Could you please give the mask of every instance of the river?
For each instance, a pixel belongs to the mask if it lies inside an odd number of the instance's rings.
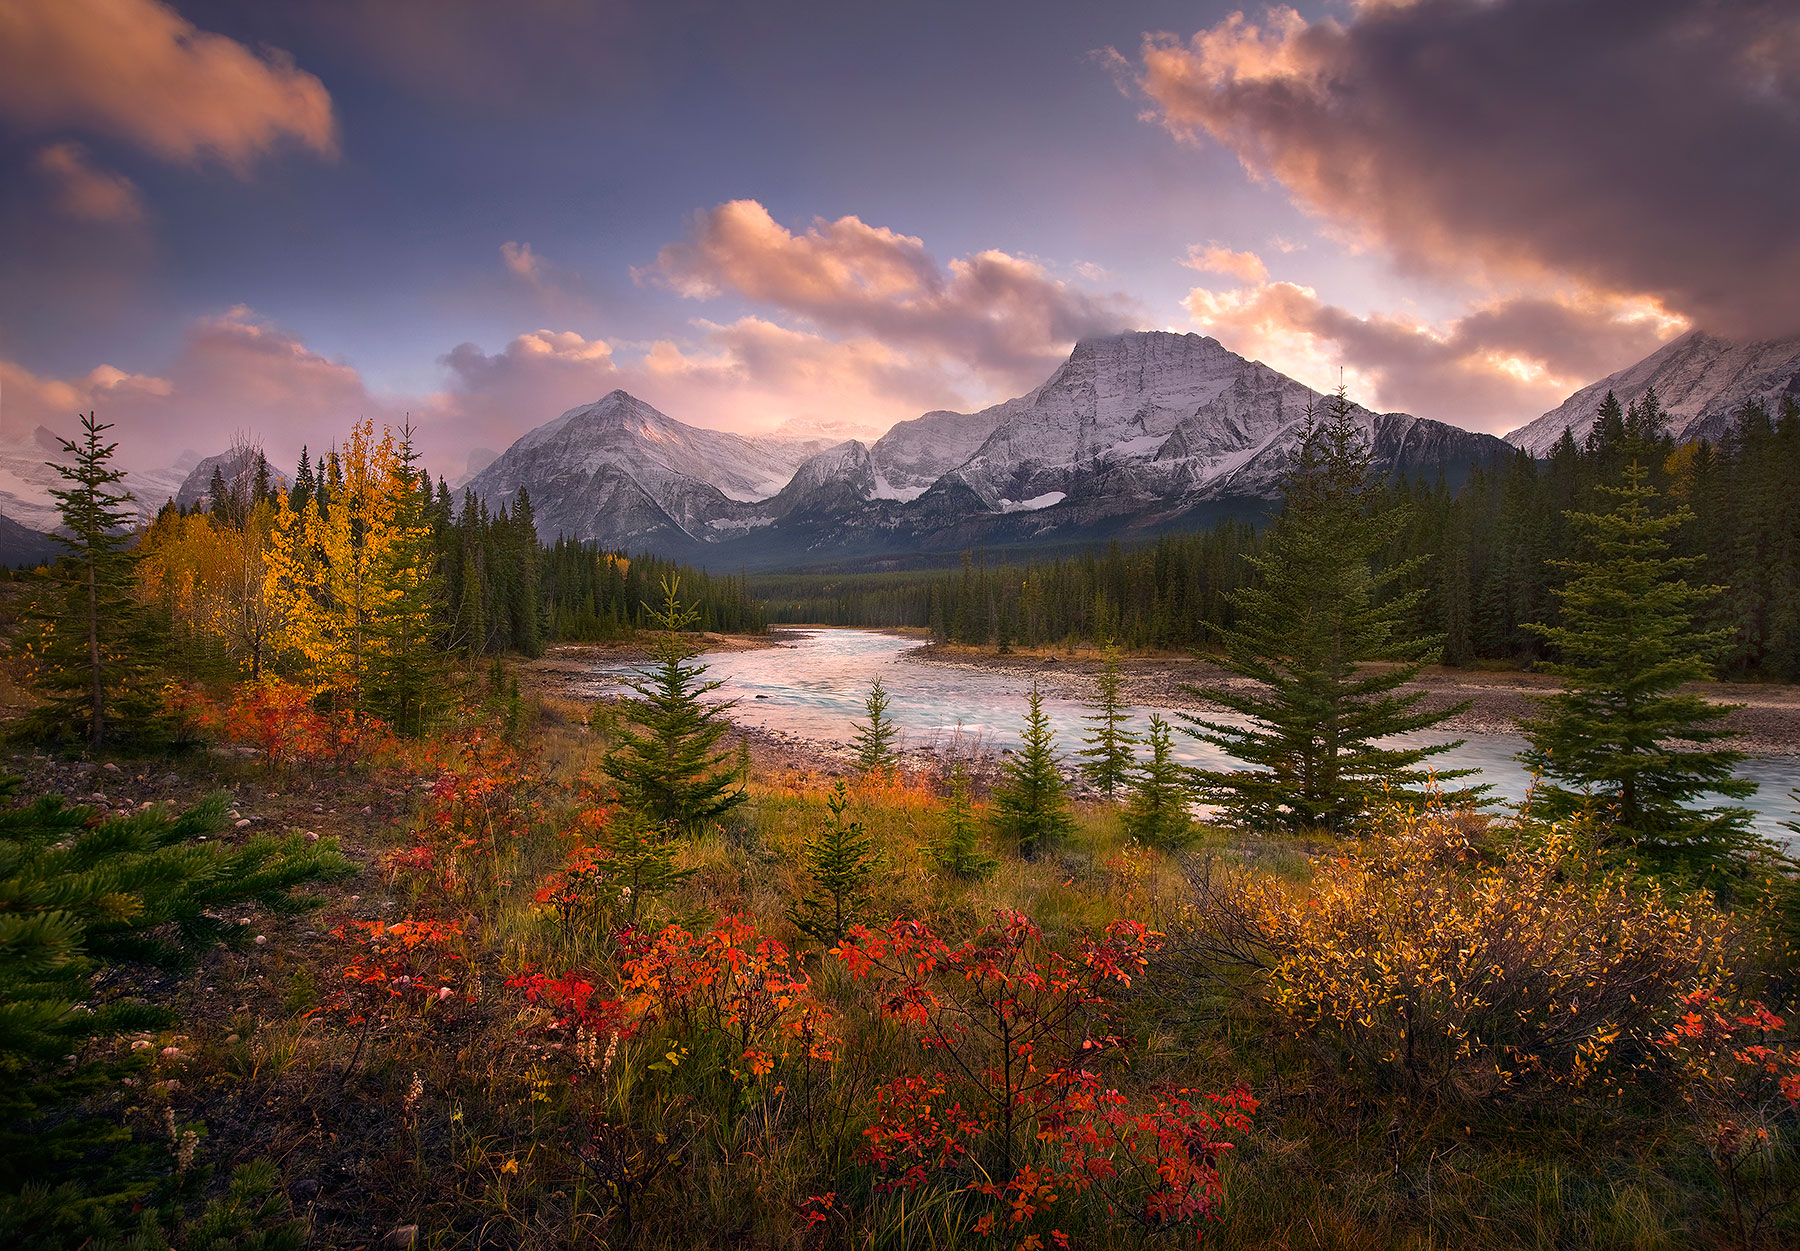
[[[907,658],[916,641],[877,631],[836,628],[783,631],[786,646],[705,654],[710,677],[725,683],[714,697],[738,699],[732,718],[742,723],[827,743],[848,744],[871,682],[879,675],[890,695],[889,714],[903,732],[903,746],[939,746],[959,733],[992,749],[1017,748],[1030,677],[1019,673]],[[1524,742],[1515,734],[1482,733],[1433,759],[1440,769],[1475,768],[1497,798],[1515,802],[1524,796],[1530,777],[1515,759]],[[1744,803],[1754,811],[1756,829],[1772,837],[1794,840],[1780,823],[1794,818],[1789,792],[1800,785],[1800,756],[1749,758],[1739,773],[1760,784],[1756,795]],[[1088,710],[1080,701],[1051,693],[1044,706],[1065,753],[1078,748]],[[1229,757],[1179,731],[1175,736],[1175,755],[1187,764],[1229,768]],[[1176,710],[1140,704],[1135,721],[1141,729],[1151,712],[1160,711],[1180,727]],[[1423,732],[1399,737],[1396,742],[1443,742],[1457,735]]]

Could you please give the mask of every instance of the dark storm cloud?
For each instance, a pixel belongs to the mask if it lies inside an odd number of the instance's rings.
[[[1800,6],[1777,0],[1367,0],[1345,21],[1308,21],[1289,8],[1271,9],[1259,22],[1237,14],[1183,42],[1167,35],[1147,37],[1133,75],[1166,127],[1227,145],[1253,175],[1277,181],[1305,207],[1390,250],[1404,267],[1465,273],[1473,262],[1493,276],[1560,275],[1605,291],[1648,295],[1724,334],[1775,335],[1800,330],[1800,232],[1794,218],[1800,176]]]

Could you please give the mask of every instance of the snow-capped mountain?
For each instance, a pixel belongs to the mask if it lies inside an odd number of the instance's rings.
[[[0,441],[0,514],[32,531],[46,533],[59,527],[61,520],[56,500],[50,492],[64,484],[54,464],[72,464],[72,458],[64,451],[55,433],[42,425],[23,437]],[[172,464],[156,470],[128,472],[122,485],[134,496],[134,508],[141,519],[148,520],[177,492],[200,459],[197,453],[185,450]]]
[[[575,408],[526,434],[468,482],[469,489],[490,503],[510,503],[522,486],[530,495],[540,532],[550,536],[566,534],[611,544],[643,541],[671,527],[689,536],[703,531],[709,521],[730,512],[730,503],[766,500],[781,490],[804,460],[827,445],[823,439],[757,439],[683,424],[623,391],[615,390],[593,404]]]
[[[1783,395],[1800,400],[1800,337],[1757,342],[1732,341],[1693,331],[1667,344],[1639,362],[1578,390],[1556,409],[1505,436],[1507,441],[1542,458],[1569,428],[1579,441],[1592,429],[1597,409],[1610,389],[1625,406],[1637,400],[1653,387],[1667,418],[1666,429],[1678,439],[1706,438],[1717,441],[1749,399],[1761,400],[1772,415],[1778,412]]]
[[[1029,394],[972,414],[934,412],[896,426],[873,444],[854,439],[832,444],[730,435],[686,426],[619,391],[524,436],[470,485],[491,507],[511,502],[520,486],[529,491],[540,531],[548,539],[562,533],[609,546],[654,550],[708,563],[768,566],[825,559],[955,550],[975,544],[1006,544],[1142,533],[1229,511],[1262,511],[1279,493],[1309,409],[1324,398],[1296,381],[1198,335],[1136,332],[1082,341],[1047,382]],[[1503,441],[1433,421],[1356,409],[1383,472],[1460,474],[1474,464],[1513,454]]]
[[[244,500],[251,497],[262,454],[259,448],[234,448],[199,460],[186,475],[173,495],[174,502],[182,508],[210,507],[214,469],[221,471],[229,492]],[[270,466],[268,472],[271,484],[286,487],[289,477]]]

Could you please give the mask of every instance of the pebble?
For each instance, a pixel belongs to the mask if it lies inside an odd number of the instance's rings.
[[[401,1248],[409,1248],[415,1245],[418,1239],[418,1225],[403,1225],[392,1230],[383,1238],[383,1245]]]
[[[235,823],[235,828],[243,828],[248,827],[253,822],[248,818],[240,818]]]
[[[266,946],[268,941],[267,936],[259,934],[254,938],[254,943],[259,946]]]

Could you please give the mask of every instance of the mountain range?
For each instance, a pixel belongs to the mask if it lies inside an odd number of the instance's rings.
[[[1044,384],[1028,394],[971,414],[938,411],[899,424],[873,442],[750,438],[690,427],[619,390],[525,435],[467,484],[489,507],[509,502],[526,488],[541,534],[660,553],[717,567],[757,567],[900,559],[969,548],[1137,536],[1231,512],[1262,512],[1278,496],[1309,408],[1321,394],[1200,334],[1134,332],[1082,341]],[[1502,440],[1435,421],[1356,408],[1353,414],[1369,435],[1376,465],[1384,473],[1464,475],[1472,465],[1512,454]]]
[[[853,567],[942,558],[974,546],[1004,547],[1140,537],[1229,515],[1259,517],[1277,500],[1315,391],[1198,333],[1134,332],[1083,340],[1043,384],[1029,393],[973,413],[935,411],[895,425],[877,439],[841,439],[841,425],[791,422],[770,435],[746,436],[686,424],[619,390],[531,430],[501,453],[476,452],[461,483],[490,507],[510,506],[524,488],[544,539],[564,535],[608,547],[657,553],[718,568]],[[1386,474],[1464,476],[1471,467],[1524,451],[1542,457],[1567,429],[1582,438],[1608,390],[1629,404],[1655,388],[1670,432],[1679,438],[1720,438],[1746,400],[1761,400],[1773,414],[1784,397],[1800,401],[1800,338],[1741,343],[1694,331],[1579,391],[1556,409],[1500,438],[1405,414],[1352,410],[1369,439],[1376,468]],[[59,517],[49,490],[61,481],[49,462],[67,460],[54,433],[40,427],[23,439],[0,440],[0,565],[42,560]],[[189,450],[164,469],[127,476],[144,519],[172,498],[185,505],[206,502],[215,466],[234,479],[249,470],[228,452],[204,458]]]

